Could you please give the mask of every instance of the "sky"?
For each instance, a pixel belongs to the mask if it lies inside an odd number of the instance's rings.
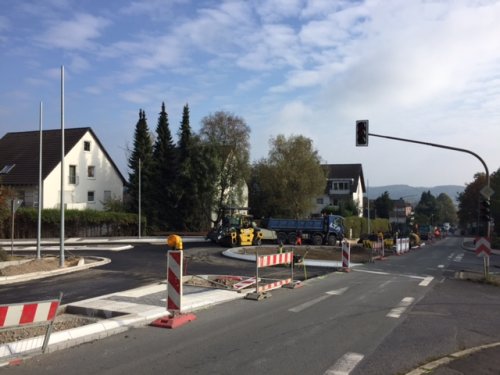
[[[474,175],[486,171],[479,159],[467,153],[385,139],[373,135],[383,135],[445,145],[474,152],[484,160],[491,174],[500,167],[500,0],[368,0],[364,1],[308,0],[23,0],[0,0],[0,137],[9,132],[39,130],[40,102],[43,107],[43,129],[61,128],[61,71],[64,66],[64,124],[66,128],[91,127],[124,176],[128,178],[127,162],[140,109],[145,110],[150,130],[155,131],[162,102],[166,105],[172,135],[176,142],[184,104],[189,104],[191,127],[195,133],[200,129],[202,119],[218,111],[226,111],[242,118],[251,129],[251,160],[257,161],[268,156],[270,140],[278,135],[302,135],[311,139],[324,164],[362,163],[366,183],[370,186],[405,184],[414,186],[464,185],[473,181]],[[369,119],[369,147],[355,147],[355,121]]]

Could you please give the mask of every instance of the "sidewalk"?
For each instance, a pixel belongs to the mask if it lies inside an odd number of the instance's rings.
[[[66,313],[87,316],[96,316],[103,317],[101,321],[72,329],[52,333],[46,352],[51,352],[67,348],[116,334],[127,330],[132,327],[138,327],[146,325],[159,318],[171,316],[166,308],[167,287],[165,281],[160,283],[68,304],[61,307]],[[234,291],[187,286],[183,286],[182,312],[191,312],[221,303],[242,298],[247,294]],[[42,340],[38,338],[33,338],[0,345],[0,367],[7,365],[29,352],[42,347]]]

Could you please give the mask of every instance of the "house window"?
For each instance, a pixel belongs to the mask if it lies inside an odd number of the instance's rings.
[[[70,165],[69,168],[69,184],[76,184],[76,165]]]
[[[104,202],[108,202],[111,201],[111,191],[104,191]]]
[[[95,178],[95,166],[88,166],[87,171],[88,178]]]
[[[84,141],[84,151],[90,151],[90,141]]]
[[[324,203],[324,202],[323,198],[317,198],[316,203],[319,205],[323,205]]]
[[[93,191],[88,191],[87,196],[87,201],[90,203],[94,203],[95,201],[95,192]]]

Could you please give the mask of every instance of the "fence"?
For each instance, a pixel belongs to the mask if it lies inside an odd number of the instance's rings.
[[[385,255],[385,251],[384,240],[380,239],[379,240],[371,242],[372,254],[372,260],[379,260],[384,259]]]
[[[59,298],[49,300],[24,303],[10,304],[6,304],[0,305],[0,331],[12,331],[29,327],[31,328],[47,326],[44,335],[30,340],[23,340],[0,346],[0,357],[7,357],[17,355],[18,353],[35,352],[39,350],[43,353],[47,347],[55,318],[62,299],[62,293],[60,293]]]
[[[255,293],[248,293],[245,298],[249,299],[258,300],[271,296],[265,292],[289,285],[294,285],[293,266],[293,252],[286,252],[283,253],[259,256],[256,252],[256,268],[255,285],[256,283]],[[281,270],[274,268],[272,273],[268,273],[264,275],[258,270],[271,267],[281,265],[289,266],[289,271],[281,269]],[[269,277],[277,275],[283,276],[286,278],[278,279]]]

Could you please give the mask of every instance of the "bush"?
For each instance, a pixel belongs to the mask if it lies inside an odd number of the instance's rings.
[[[136,236],[138,228],[137,215],[128,213],[119,212],[88,210],[65,210],[64,217],[65,231],[65,235],[69,237],[112,236]],[[16,211],[14,238],[35,238],[37,234],[38,210],[31,208],[21,208]],[[42,237],[47,238],[59,237],[60,233],[60,210],[56,209],[43,209],[41,218]],[[10,223],[3,226],[9,229],[0,234],[4,238],[10,238]],[[146,229],[145,218],[142,218],[143,222],[142,227]]]
[[[345,233],[346,237],[348,237],[351,229],[352,231],[352,238],[357,238],[366,237],[363,235],[368,235],[381,232],[384,233],[390,232],[391,229],[390,224],[388,219],[370,219],[370,233],[368,233],[368,219],[356,216],[345,217],[344,227],[345,225]]]

